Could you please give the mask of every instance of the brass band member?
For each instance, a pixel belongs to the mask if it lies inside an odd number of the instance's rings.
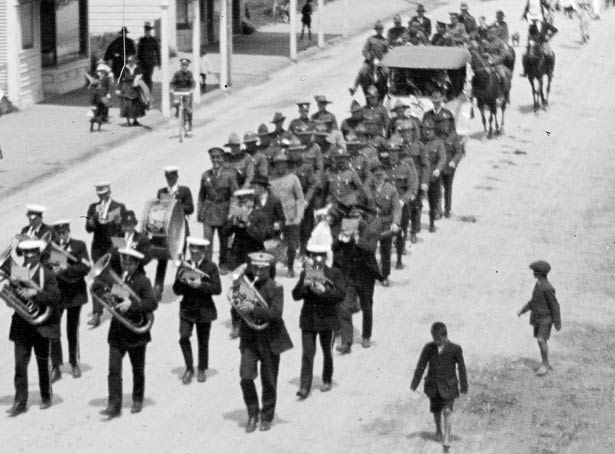
[[[45,206],[30,204],[26,205],[26,215],[29,221],[28,225],[23,227],[20,233],[31,239],[41,239],[44,234],[50,230],[49,226],[43,222],[43,214],[46,210]]]
[[[186,366],[182,379],[184,384],[189,384],[194,376],[194,370],[191,338],[193,327],[196,327],[198,350],[197,378],[198,382],[205,382],[209,361],[209,340],[212,321],[217,320],[217,312],[212,296],[221,294],[221,284],[217,266],[206,258],[206,249],[211,246],[208,240],[195,237],[188,237],[187,242],[191,261],[180,264],[173,286],[174,294],[183,296],[180,303],[180,338],[179,342]]]
[[[90,269],[89,256],[85,242],[71,238],[70,225],[70,220],[59,220],[53,224],[55,235],[54,241],[64,253],[52,250],[49,262],[55,275],[60,293],[61,303],[59,310],[59,323],[65,310],[66,312],[66,336],[68,341],[69,359],[73,378],[81,378],[79,343],[79,328],[81,308],[88,300],[85,278]],[[51,378],[52,383],[62,378],[60,367],[63,363],[62,343],[60,337],[52,340],[50,354],[52,363]]]
[[[119,249],[126,248],[131,248],[136,250],[144,255],[142,266],[146,266],[151,260],[151,244],[149,239],[146,235],[139,232],[136,228],[138,221],[133,210],[127,210],[121,220],[121,228],[123,237],[114,239],[113,241],[120,240],[113,249],[113,256],[111,261],[111,265],[113,269],[117,274],[121,274],[121,269]]]
[[[92,261],[95,262],[105,254],[112,251],[113,247],[111,236],[121,236],[121,228],[120,223],[125,214],[126,208],[123,204],[111,199],[111,194],[110,183],[106,182],[100,182],[95,185],[96,192],[99,198],[99,202],[90,204],[87,213],[87,218],[85,228],[88,233],[93,233],[93,237],[91,247],[91,253]],[[93,317],[88,322],[93,328],[99,325],[103,309],[102,305],[93,299],[92,303],[93,309]]]
[[[301,383],[297,395],[301,399],[305,399],[310,393],[312,382],[314,357],[316,352],[316,338],[318,335],[323,355],[323,366],[321,391],[326,392],[332,389],[333,361],[332,352],[333,332],[339,330],[340,326],[338,315],[338,304],[343,300],[345,288],[343,277],[338,269],[326,266],[327,253],[329,246],[309,242],[307,246],[309,257],[296,285],[292,292],[293,300],[303,300],[303,304],[300,317],[300,326],[302,333]]]
[[[266,308],[247,300],[243,301],[238,308],[239,312],[252,313],[257,319],[268,320],[269,324],[265,329],[257,331],[248,326],[242,317],[240,327],[240,350],[241,354],[240,373],[240,383],[248,414],[248,421],[246,427],[246,432],[253,432],[259,419],[259,402],[257,390],[254,381],[258,375],[257,367],[260,361],[260,372],[262,387],[262,406],[260,410],[260,430],[265,431],[269,430],[274,417],[277,395],[277,380],[281,353],[292,348],[292,343],[287,331],[282,317],[283,313],[283,288],[275,283],[270,276],[270,268],[273,262],[273,256],[265,253],[253,253],[249,257],[251,271],[246,272],[247,277],[254,280],[254,286],[268,306]]]
[[[151,335],[149,331],[142,333],[136,333],[128,329],[114,317],[111,321],[108,334],[109,356],[108,389],[109,394],[107,407],[99,413],[110,418],[120,416],[122,404],[122,364],[124,355],[128,353],[131,362],[133,374],[133,385],[131,413],[138,413],[142,410],[145,384],[145,356],[147,343],[151,341]],[[150,280],[146,276],[141,265],[144,255],[133,249],[126,248],[120,250],[122,273],[124,285],[129,286],[139,299],[128,296],[115,306],[116,310],[129,320],[151,313],[157,309],[157,303]]]
[[[50,408],[52,401],[52,392],[49,374],[48,363],[51,338],[59,338],[60,334],[58,313],[56,309],[60,302],[60,295],[55,277],[52,272],[41,264],[41,251],[45,246],[45,242],[38,240],[27,240],[19,242],[16,251],[24,254],[24,266],[22,271],[28,275],[16,276],[13,267],[18,268],[14,263],[10,270],[6,270],[7,274],[11,275],[11,280],[17,282],[15,291],[21,298],[30,300],[40,307],[52,307],[53,311],[50,317],[40,325],[33,325],[16,313],[12,316],[9,339],[14,342],[15,374],[14,378],[15,394],[13,406],[8,411],[10,416],[16,416],[26,411],[28,396],[28,366],[33,349],[35,354],[38,370],[41,399],[40,409]],[[5,279],[0,285],[14,286]]]
[[[194,211],[193,196],[188,186],[180,186],[178,182],[178,167],[174,166],[167,166],[163,168],[167,182],[167,186],[159,189],[156,197],[160,200],[167,198],[175,199],[179,201],[182,207],[185,217],[185,228],[186,236],[189,236],[189,231],[188,218]],[[168,261],[165,259],[160,259],[157,264],[156,271],[154,288],[159,301],[162,295]]]

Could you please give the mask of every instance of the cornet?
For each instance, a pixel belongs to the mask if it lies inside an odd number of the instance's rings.
[[[321,294],[325,292],[327,288],[334,288],[334,283],[324,275],[324,270],[325,262],[323,256],[319,256],[315,259],[309,258],[304,261],[305,278],[304,279],[304,286],[309,288],[317,294]]]
[[[178,279],[182,282],[186,284],[193,284],[198,283],[198,285],[205,279],[211,281],[210,275],[201,270],[197,268],[195,264],[184,260],[184,255],[180,253],[177,260],[176,259],[175,264],[178,268]]]

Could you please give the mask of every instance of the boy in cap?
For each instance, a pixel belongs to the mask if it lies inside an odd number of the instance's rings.
[[[174,74],[170,83],[171,89],[173,93],[173,103],[176,109],[175,116],[178,117],[179,113],[179,107],[182,97],[184,101],[185,115],[185,119],[188,124],[187,130],[192,131],[192,111],[193,91],[196,85],[192,71],[189,68],[191,60],[187,58],[180,58],[180,69]]]
[[[21,229],[20,234],[29,238],[30,239],[41,239],[45,233],[52,231],[43,221],[43,215],[47,208],[41,205],[27,204],[26,207],[26,215],[28,219],[28,224]]]
[[[277,380],[281,353],[292,348],[293,344],[286,329],[283,319],[284,294],[282,286],[276,284],[270,273],[274,260],[272,255],[263,252],[250,254],[247,268],[245,273],[266,305],[258,304],[247,299],[237,304],[237,311],[242,315],[240,323],[240,345],[241,359],[239,371],[241,388],[248,415],[248,421],[245,428],[247,433],[253,432],[260,417],[260,431],[268,431],[274,418],[277,396]],[[262,387],[262,405],[260,409],[258,395],[254,381],[258,375],[257,367],[259,362]],[[258,332],[245,322],[247,318],[269,323],[266,327]]]
[[[308,257],[297,283],[292,292],[292,296],[295,301],[303,300],[299,323],[302,334],[302,353],[300,387],[296,395],[303,400],[309,395],[312,383],[314,358],[316,351],[316,337],[319,337],[323,356],[322,384],[319,390],[326,392],[332,389],[333,364],[332,349],[334,332],[340,329],[338,313],[338,306],[344,298],[345,283],[340,270],[326,266],[327,253],[330,249],[330,245],[323,242],[318,242],[319,238],[311,238],[307,246]]]
[[[151,340],[150,330],[138,333],[130,329],[123,324],[114,316],[111,320],[108,334],[109,354],[108,385],[108,406],[99,413],[111,419],[120,415],[122,406],[122,364],[124,355],[128,353],[132,367],[133,377],[133,384],[131,413],[140,413],[143,407],[145,383],[145,364],[146,346]],[[150,280],[146,276],[142,264],[145,255],[131,248],[119,249],[121,259],[122,277],[124,284],[120,286],[123,294],[115,294],[113,288],[110,293],[113,298],[120,301],[114,305],[114,310],[128,322],[139,327],[144,320],[151,319],[153,313],[157,308],[157,303]],[[102,284],[95,281],[92,287],[93,298],[100,298]]]
[[[196,332],[198,347],[197,382],[206,382],[206,373],[209,363],[209,342],[211,323],[217,319],[217,312],[212,296],[221,294],[221,284],[218,269],[215,264],[209,261],[206,256],[206,249],[210,247],[210,242],[206,239],[189,236],[187,242],[190,255],[190,260],[179,265],[173,288],[174,294],[183,296],[180,303],[180,338],[179,342],[186,366],[182,379],[184,384],[189,384],[194,376],[194,367],[191,340],[193,327],[196,327]]]
[[[416,390],[423,376],[425,369],[428,368],[424,384],[424,392],[430,399],[430,410],[433,414],[436,428],[436,439],[443,441],[443,449],[445,453],[449,453],[454,400],[460,396],[460,392],[465,395],[468,390],[468,386],[464,359],[461,346],[448,340],[446,324],[440,322],[435,322],[430,329],[433,340],[424,346],[417,364],[410,388],[412,392]],[[443,417],[444,427],[442,427],[442,415]]]
[[[161,61],[160,46],[155,37],[153,37],[151,32],[153,28],[150,22],[144,22],[144,36],[139,39],[137,50],[137,60],[138,60],[143,72],[143,80],[151,92],[153,87],[152,80],[152,74],[155,67],[160,67]]]
[[[312,4],[312,0],[306,0],[302,8],[301,12],[302,16],[301,15],[302,28],[301,32],[300,39],[303,39],[306,27],[308,31],[308,38],[311,42],[311,23],[312,19],[311,17],[313,13]]]
[[[89,271],[91,263],[85,242],[72,238],[70,234],[70,220],[59,220],[53,224],[55,236],[54,241],[58,248],[64,252],[53,251],[49,262],[55,274],[60,294],[61,304],[59,308],[59,323],[65,310],[67,315],[66,324],[66,336],[68,341],[69,355],[69,362],[71,366],[73,378],[79,378],[81,374],[79,363],[80,359],[79,338],[79,326],[81,307],[88,302],[88,297],[85,278]],[[60,367],[63,363],[63,355],[61,338],[51,339],[50,352],[52,369],[51,374],[52,383],[62,378]],[[54,259],[59,253],[60,259],[58,263]],[[65,253],[65,258],[61,257]]]
[[[50,346],[50,339],[60,338],[59,315],[60,295],[56,280],[51,270],[41,264],[41,253],[46,244],[41,240],[21,240],[17,246],[17,251],[24,255],[24,267],[27,271],[29,278],[15,277],[11,266],[7,273],[15,283],[8,283],[8,279],[0,281],[0,288],[7,286],[11,287],[21,299],[32,301],[42,315],[48,311],[50,315],[43,321],[35,325],[29,322],[16,312],[12,315],[9,338],[15,344],[14,353],[15,369],[14,380],[15,392],[14,403],[8,411],[9,415],[14,417],[26,411],[28,396],[28,366],[33,349],[35,354],[38,370],[41,399],[40,409],[44,410],[50,407],[52,402],[52,392],[48,365]]]
[[[553,324],[558,332],[561,328],[561,322],[560,307],[555,295],[555,290],[546,277],[552,268],[547,261],[540,260],[531,263],[529,267],[533,270],[533,274],[537,281],[535,285],[530,301],[521,308],[516,315],[520,316],[530,310],[530,323],[533,327],[534,332],[534,336],[537,340],[541,357],[541,365],[535,374],[539,376],[544,376],[551,368],[548,355],[548,341]]]

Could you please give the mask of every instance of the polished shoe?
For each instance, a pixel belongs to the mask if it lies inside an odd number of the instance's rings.
[[[194,375],[194,369],[186,369],[183,375],[182,376],[182,381],[184,385],[190,384]]]
[[[54,367],[52,367],[50,374],[50,382],[53,383],[54,383],[61,379],[61,371],[58,365]]]
[[[322,384],[320,387],[320,391],[323,392],[327,392],[331,390],[332,388],[332,384],[330,383],[322,383]]]
[[[246,425],[245,429],[246,433],[250,433],[255,431],[258,420],[258,416],[250,416]]]
[[[51,408],[52,403],[51,399],[43,399],[41,402],[40,407],[39,405],[40,410],[44,410],[49,408],[50,406]]]
[[[385,278],[381,283],[383,287],[389,287],[390,285],[389,279],[387,278]]]
[[[398,270],[402,270],[404,268],[403,264],[401,260],[398,260],[396,264],[396,269]]]
[[[342,344],[338,346],[337,345],[336,350],[341,354],[347,354],[351,353],[351,345],[349,344]]]
[[[12,407],[10,409],[6,410],[10,417],[14,417],[26,411],[26,405],[24,404],[18,403],[14,403]]]
[[[91,328],[95,328],[100,325],[100,323],[101,315],[96,313],[94,314],[93,314],[91,319],[86,323],[91,326],[93,327]]]
[[[449,211],[445,211],[444,213],[444,217],[448,219],[449,218],[451,217],[451,212]]]
[[[371,344],[371,343],[370,339],[366,338],[363,338],[362,343],[362,347],[365,348],[370,348]]]
[[[134,401],[131,408],[131,412],[132,414],[136,414],[141,412],[143,408],[143,402],[141,401]]]
[[[75,365],[73,366],[72,367],[72,374],[73,378],[80,378],[82,374],[81,371],[81,370],[79,365]]]
[[[198,370],[197,375],[197,381],[201,383],[206,381],[206,371],[204,370]]]
[[[265,420],[261,421],[259,429],[261,431],[266,431],[270,430],[271,426],[271,422],[269,421],[263,421]]]
[[[429,227],[429,231],[430,233],[434,233],[436,230],[436,228],[434,224],[432,222]]]
[[[417,243],[417,238],[416,233],[411,233],[410,236],[410,242],[413,244]]]
[[[112,418],[120,416],[121,412],[121,409],[110,406],[109,406],[103,410],[102,409],[99,413],[104,416],[107,416],[108,418]]]
[[[309,391],[305,388],[302,387],[297,391],[296,396],[299,397],[300,400],[303,400],[307,398],[309,393]]]

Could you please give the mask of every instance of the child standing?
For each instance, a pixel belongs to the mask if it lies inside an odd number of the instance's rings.
[[[424,384],[424,392],[430,399],[430,410],[433,414],[436,428],[436,439],[443,442],[443,449],[445,453],[449,452],[452,423],[452,417],[454,400],[459,397],[461,391],[464,395],[468,390],[468,386],[465,365],[461,346],[448,341],[446,324],[437,321],[431,328],[431,333],[433,341],[426,344],[421,353],[410,388],[415,391],[422,378],[426,367],[429,366]],[[444,426],[442,431],[442,414],[444,418]]]
[[[516,314],[520,317],[525,312],[530,311],[530,324],[533,325],[534,332],[534,336],[537,340],[541,356],[542,362],[540,367],[535,374],[539,376],[544,376],[551,368],[548,357],[548,347],[547,342],[550,336],[552,324],[558,332],[561,328],[560,307],[555,295],[555,290],[547,278],[547,275],[551,269],[550,265],[545,261],[540,260],[532,263],[529,266],[533,271],[534,276],[537,280],[532,295],[531,300]]]
[[[300,39],[303,39],[304,33],[305,28],[307,27],[308,33],[308,39],[311,40],[311,17],[313,13],[312,4],[311,5],[312,0],[307,0],[302,8],[302,19],[301,17],[302,25],[302,29]]]

